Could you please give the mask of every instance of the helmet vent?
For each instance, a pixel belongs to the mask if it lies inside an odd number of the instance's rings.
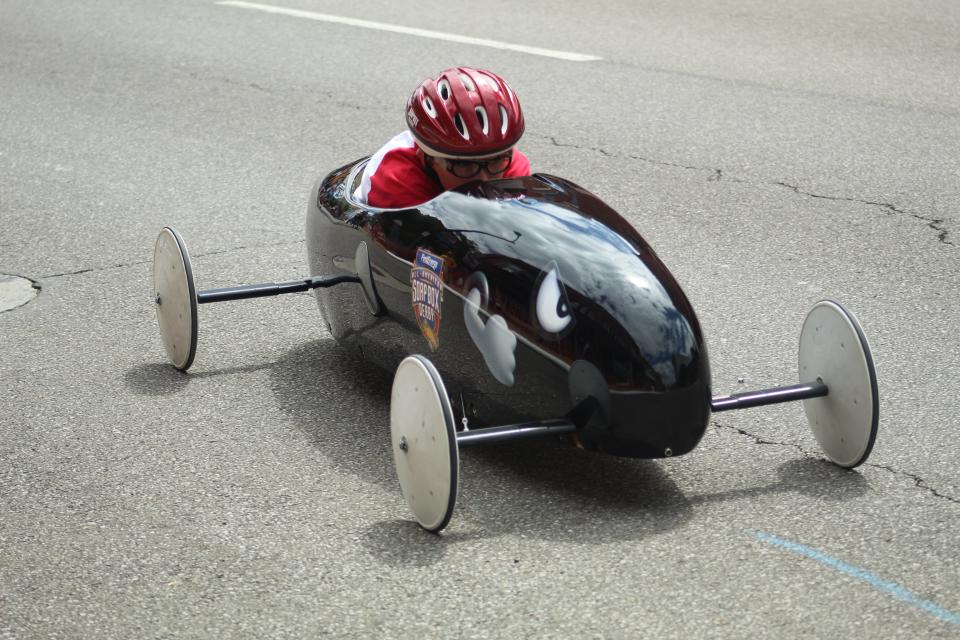
[[[506,108],[501,104],[499,104],[498,107],[501,123],[501,135],[505,135],[507,131],[508,125],[508,117]]]
[[[483,134],[487,135],[489,131],[489,123],[486,111],[483,107],[477,107],[475,111],[477,115]]]
[[[476,91],[476,87],[472,79],[468,75],[461,74],[460,78],[464,87],[467,91],[472,92]]]
[[[456,127],[458,132],[465,140],[469,140],[469,132],[467,129],[460,113],[456,113],[454,117],[454,123]]]
[[[437,112],[432,102],[429,97],[425,96],[422,101],[422,105],[426,113],[432,118],[437,118]]]
[[[438,83],[438,91],[441,98],[445,101],[450,99],[451,92],[449,84],[445,78]]]

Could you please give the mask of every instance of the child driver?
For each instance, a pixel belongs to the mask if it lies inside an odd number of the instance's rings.
[[[530,175],[530,164],[527,157],[514,148],[524,132],[524,119],[517,96],[504,80],[493,72],[467,67],[446,69],[436,77],[424,80],[407,101],[406,110],[407,131],[398,134],[372,156],[365,168],[356,195],[358,200],[379,208],[409,208],[417,206],[448,190],[471,181]]]

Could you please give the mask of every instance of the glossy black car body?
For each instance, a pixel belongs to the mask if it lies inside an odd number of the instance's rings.
[[[442,375],[459,423],[465,416],[472,427],[568,417],[580,427],[573,437],[584,447],[630,457],[659,457],[684,454],[695,447],[707,425],[711,407],[709,363],[700,327],[692,308],[675,279],[635,229],[597,197],[565,180],[543,174],[468,185],[410,210],[383,210],[357,203],[352,196],[365,160],[338,169],[317,184],[307,209],[307,244],[311,275],[358,274],[358,245],[365,243],[380,312],[373,315],[359,286],[316,289],[319,305],[332,335],[370,360],[392,370],[407,355],[418,352],[430,358]]]

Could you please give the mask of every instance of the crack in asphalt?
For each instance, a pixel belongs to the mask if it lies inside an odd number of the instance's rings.
[[[771,184],[789,189],[798,194],[813,198],[858,203],[878,207],[887,211],[888,215],[906,215],[926,223],[928,227],[938,232],[938,240],[942,243],[953,246],[953,242],[946,239],[950,231],[943,227],[944,219],[927,217],[914,212],[899,208],[892,204],[876,201],[840,196],[832,196],[817,194],[802,190],[799,186],[793,185],[780,181],[776,181]]]
[[[708,168],[663,161],[641,156],[629,154],[624,155],[620,154],[612,153],[601,147],[590,147],[573,144],[560,143],[554,136],[537,136],[551,141],[554,146],[561,147],[592,151],[596,152],[606,157],[624,159],[630,159],[640,161],[654,165],[708,173],[708,181],[718,181],[724,178],[722,170],[713,168]],[[743,182],[743,180],[736,178],[728,177],[726,179],[732,182]]]
[[[833,196],[813,193],[803,190],[799,186],[780,181],[771,181],[761,183],[789,189],[800,195],[820,199],[849,202],[878,207],[886,211],[888,215],[904,215],[926,223],[926,225],[937,233],[937,238],[940,243],[951,246],[956,246],[954,242],[947,239],[951,232],[944,225],[945,219],[926,216],[914,212],[899,208],[893,204],[870,200],[841,196]],[[535,136],[550,141],[554,146],[595,152],[609,158],[638,160],[652,165],[704,172],[708,174],[707,181],[714,182],[724,181],[736,183],[748,183],[748,181],[725,173],[721,168],[702,167],[657,160],[637,155],[612,153],[599,146],[586,146],[559,142],[554,136]]]
[[[152,259],[125,263],[121,263],[104,266],[83,268],[78,270],[47,275],[41,276],[38,280],[44,280],[83,274],[87,273],[119,269],[153,263]],[[191,260],[198,258],[224,254],[243,250],[269,248],[285,246],[292,246],[303,244],[306,240],[300,240],[296,241],[282,241],[278,242],[253,245],[245,245],[190,255]]]
[[[292,246],[306,243],[304,238],[300,240],[294,241],[285,240],[269,243],[250,245],[244,245],[222,249],[209,251],[191,256],[191,258],[205,257],[224,254],[244,250],[253,249],[272,248],[284,246]]]
[[[227,85],[253,89],[257,91],[271,95],[282,93],[282,91],[272,87],[262,85],[255,82],[250,82],[231,78],[223,76],[203,76],[200,72],[192,71],[188,74],[194,80],[219,82]],[[366,109],[365,105],[344,101],[339,95],[332,91],[327,91],[322,93],[325,99],[317,101],[322,104],[327,103],[331,103],[335,106],[347,108],[358,111]]]
[[[875,468],[913,480],[915,487],[923,490],[936,497],[960,505],[960,499],[941,492],[929,485],[924,479],[917,475],[909,472],[896,469],[890,466],[866,462],[862,465]],[[712,424],[718,428],[736,432],[753,440],[755,444],[790,447],[798,450],[805,456],[813,459],[829,461],[826,457],[808,451],[796,443],[781,442],[764,439],[737,427],[722,424],[714,420]]]
[[[896,475],[901,475],[914,481],[916,487],[927,491],[937,497],[946,500],[955,504],[960,504],[960,499],[954,497],[943,493],[930,486],[926,481],[917,475],[912,473],[895,469],[889,466],[869,463],[863,465],[887,471]]]
[[[276,93],[272,90],[264,87],[256,83],[238,80],[222,76],[209,76],[197,71],[190,71],[188,74],[192,79],[206,82],[213,81],[234,86],[238,86],[247,88],[251,88],[264,93],[271,94]]]
[[[957,118],[960,114],[957,109],[943,109],[915,103],[893,101],[852,94],[839,94],[835,92],[811,89],[733,77],[725,77],[714,74],[686,71],[674,68],[654,66],[611,57],[595,64],[605,64],[641,70],[648,73],[694,79],[734,87],[802,97],[818,100],[823,99],[845,105],[855,105],[858,109],[864,106],[893,111],[901,115],[918,113],[931,115],[942,118]]]
[[[86,268],[70,272],[63,272],[55,274],[44,275],[39,279],[44,280],[87,273],[99,270],[103,270],[123,267],[132,265],[112,265],[107,267],[91,268]]]
[[[805,449],[801,446],[795,443],[789,443],[766,440],[737,427],[722,424],[715,421],[711,422],[718,428],[734,431],[753,440],[755,444],[764,445],[782,446],[794,448],[801,452],[805,457],[822,460],[826,460],[826,458],[809,451]]]
[[[324,94],[326,100],[319,100],[318,103],[322,104],[325,102],[331,102],[335,106],[347,108],[357,111],[362,111],[366,109],[366,106],[354,103],[343,100],[333,94],[334,93],[329,92]]]

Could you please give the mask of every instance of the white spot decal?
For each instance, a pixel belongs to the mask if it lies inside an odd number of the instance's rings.
[[[501,383],[507,386],[512,386],[514,382],[514,371],[516,366],[515,351],[517,341],[516,337],[508,327],[504,318],[499,315],[492,315],[485,324],[480,313],[482,295],[480,289],[474,288],[469,291],[464,304],[464,322],[473,341],[483,356],[490,373]]]

